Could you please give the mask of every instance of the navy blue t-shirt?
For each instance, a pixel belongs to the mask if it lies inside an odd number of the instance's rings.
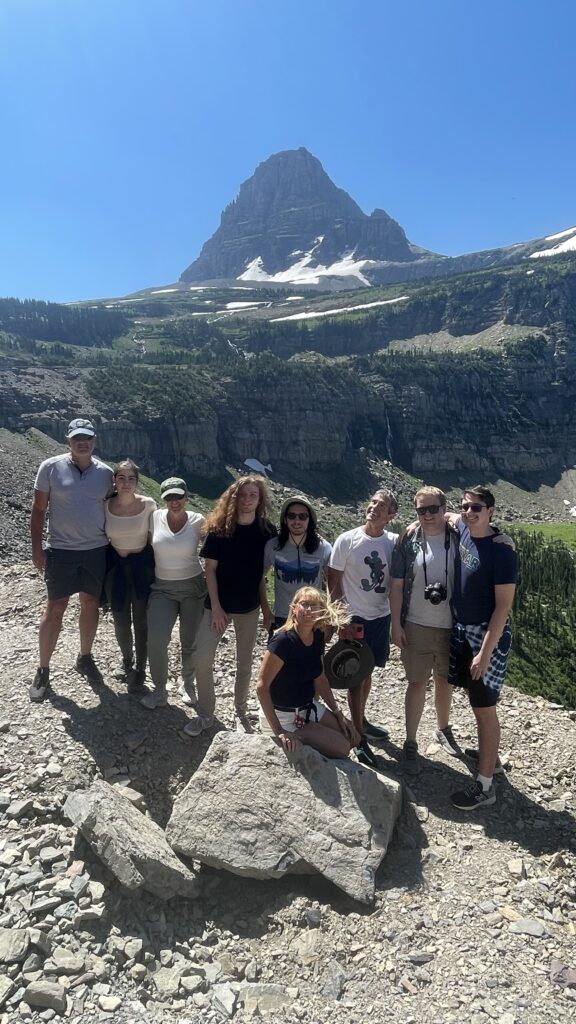
[[[283,661],[283,665],[270,687],[270,693],[274,707],[297,707],[309,703],[314,697],[314,680],[323,673],[323,656],[325,644],[324,633],[316,629],[313,634],[313,642],[309,647],[304,644],[294,629],[279,629],[268,642],[268,649]]]
[[[473,538],[461,520],[457,525],[460,533],[459,549],[456,556],[454,590],[452,604],[455,620],[466,625],[478,625],[489,621],[495,609],[495,586],[515,583],[517,575],[517,557],[515,551],[507,544],[500,542],[494,543],[495,532],[483,538]]]

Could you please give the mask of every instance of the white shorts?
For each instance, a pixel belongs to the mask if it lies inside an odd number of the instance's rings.
[[[305,723],[307,711],[306,706],[298,711],[282,711],[275,709],[276,716],[284,732],[297,732]],[[274,732],[264,715],[262,710],[260,710],[259,721],[261,733],[268,736],[274,735]],[[316,709],[318,723],[328,709],[323,703],[314,700],[313,704]],[[309,723],[316,724],[316,718],[313,711],[310,716]]]

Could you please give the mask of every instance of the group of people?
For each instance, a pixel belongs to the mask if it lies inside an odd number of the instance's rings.
[[[373,678],[368,671],[348,689],[348,717],[339,706],[326,674],[325,646],[334,634],[353,635],[370,654],[370,666],[385,667],[391,641],[399,647],[408,683],[405,698],[406,737],[401,760],[410,775],[422,770],[417,739],[429,678],[433,674],[438,740],[451,755],[463,756],[448,720],[454,686],[466,687],[477,725],[479,750],[466,752],[478,762],[474,783],[452,796],[453,805],[468,811],[495,801],[493,776],[498,764],[499,727],[496,707],[504,678],[511,637],[508,619],[514,595],[517,562],[512,542],[492,525],[494,495],[484,486],[464,490],[459,513],[448,513],[445,494],[436,487],[420,487],[414,498],[416,521],[400,536],[386,529],[399,511],[395,495],[384,487],[371,496],[362,525],[341,534],[332,546],[319,534],[316,512],[306,497],[297,493],[283,502],[278,531],[270,519],[266,480],[259,475],[241,477],[228,487],[207,517],[188,509],[187,485],[179,476],[161,483],[162,508],[138,491],[139,470],[130,458],[111,469],[93,455],[96,431],[90,419],[76,418],[68,425],[68,452],[42,462],[36,477],[31,522],[33,561],[46,580],[48,600],[40,625],[40,662],[29,692],[32,701],[42,700],[50,688],[49,667],[70,595],[80,594],[80,650],[74,667],[92,686],[102,685],[103,677],[91,654],[102,601],[111,608],[121,660],[117,675],[150,711],[167,704],[168,648],[174,626],[179,623],[182,670],[181,694],[195,712],[183,731],[194,737],[213,727],[216,704],[214,665],[217,647],[229,624],[236,637],[235,714],[237,727],[251,731],[248,700],[260,612],[270,635],[257,680],[261,732],[277,738],[287,752],[305,742],[330,757],[347,757],[353,748],[359,761],[374,768],[379,764],[369,742],[387,739],[388,731],[365,717]],[[265,582],[271,568],[274,576],[274,605],[270,607]],[[48,542],[42,542],[48,512]],[[144,686],[148,663],[151,687]]]

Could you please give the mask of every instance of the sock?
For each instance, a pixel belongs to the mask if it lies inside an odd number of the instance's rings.
[[[484,792],[488,792],[492,784],[493,776],[488,777],[478,774],[477,777],[477,781],[481,783]]]

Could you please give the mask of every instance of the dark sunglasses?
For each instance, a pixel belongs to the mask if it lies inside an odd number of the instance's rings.
[[[290,520],[299,520],[304,521],[309,519],[309,514],[306,512],[299,513],[295,512],[286,512],[286,518]]]
[[[466,512],[471,511],[475,513],[479,513],[488,506],[480,503],[463,502],[460,507],[462,511]]]
[[[163,500],[167,502],[183,500],[182,499],[186,496],[174,493],[170,493],[163,496]]]
[[[435,504],[421,506],[416,508],[416,512],[418,516],[423,516],[428,513],[432,515],[438,514],[442,506]]]

